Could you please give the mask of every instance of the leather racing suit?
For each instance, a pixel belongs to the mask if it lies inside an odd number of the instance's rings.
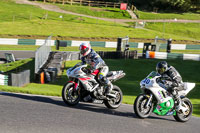
[[[162,77],[165,81],[165,87],[169,93],[171,93],[173,97],[174,97],[177,102],[177,106],[178,104],[177,109],[179,110],[181,102],[181,100],[179,96],[178,95],[177,91],[182,90],[184,88],[182,78],[179,73],[173,66],[169,66],[168,70],[166,71],[161,75]]]
[[[107,66],[102,58],[92,49],[91,48],[91,52],[86,56],[84,56],[81,58],[82,64],[85,64],[89,65],[91,73],[97,69],[101,70],[100,71],[98,75],[98,78],[100,82],[101,83],[105,86],[106,90],[106,94],[107,94],[111,91],[113,86],[111,82],[108,80],[106,76],[109,71],[109,70],[108,66]]]
[[[162,76],[164,80],[165,78],[165,82],[166,80],[165,86],[170,93],[173,89],[175,89],[179,90],[183,89],[182,86],[183,88],[183,83],[182,78],[179,73],[173,66],[169,66],[168,70],[163,73]]]

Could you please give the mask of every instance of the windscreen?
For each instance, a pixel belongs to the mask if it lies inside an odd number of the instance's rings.
[[[151,79],[155,77],[156,76],[160,76],[160,74],[154,71],[153,71],[146,77],[150,79]]]

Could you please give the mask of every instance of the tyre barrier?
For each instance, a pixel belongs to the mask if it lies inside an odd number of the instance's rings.
[[[200,61],[200,54],[183,54],[171,53],[161,52],[147,51],[146,54],[146,58],[150,58],[161,59],[176,59],[189,60]]]
[[[0,85],[8,85],[8,75],[0,74]]]

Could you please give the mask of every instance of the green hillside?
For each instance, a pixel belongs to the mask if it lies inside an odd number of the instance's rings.
[[[59,4],[55,4],[57,5],[62,9],[64,10],[73,12],[82,14],[98,17],[105,18],[109,18],[126,19],[130,19],[131,17],[128,13],[128,12],[124,10],[120,10],[119,8],[115,8],[97,7],[82,6],[78,5],[70,5],[64,4],[66,5]]]
[[[132,28],[133,24],[126,26],[120,24],[115,21],[111,22],[77,16],[49,11],[44,10],[34,6],[29,5],[17,4],[9,0],[0,1],[0,37],[10,37],[21,36],[21,38],[25,37],[24,38],[33,36],[39,38],[48,36],[53,33],[54,38],[65,38],[69,37],[80,40],[82,38],[95,38],[103,40],[104,39],[115,38],[127,36],[131,38],[143,38],[145,39],[154,38],[157,36],[161,37],[172,38],[175,40],[186,40],[195,41],[200,40],[200,31],[197,24],[177,24],[171,27],[178,27],[179,30],[167,32],[163,35],[162,24],[156,23],[153,25],[147,23],[147,26],[143,29],[138,29]],[[183,29],[190,32],[184,32],[180,29]],[[168,27],[169,26],[165,26],[166,32]],[[108,11],[104,15],[109,14]],[[81,11],[85,9],[83,8]]]

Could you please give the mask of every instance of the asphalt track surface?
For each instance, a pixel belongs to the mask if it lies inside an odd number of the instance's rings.
[[[5,53],[13,53],[15,58],[15,59],[20,60],[20,59],[33,58],[35,57],[35,51],[30,51],[16,50],[0,50],[0,58],[5,58]]]
[[[19,94],[9,93],[0,92],[0,133],[200,133],[200,118],[192,117],[188,122],[184,123],[176,122],[172,116],[161,117],[153,115],[146,119],[138,119],[133,112],[132,106],[123,104],[116,110],[112,110],[108,109],[102,104],[81,103],[76,106],[72,107],[65,105],[60,97],[51,97],[32,95]]]

